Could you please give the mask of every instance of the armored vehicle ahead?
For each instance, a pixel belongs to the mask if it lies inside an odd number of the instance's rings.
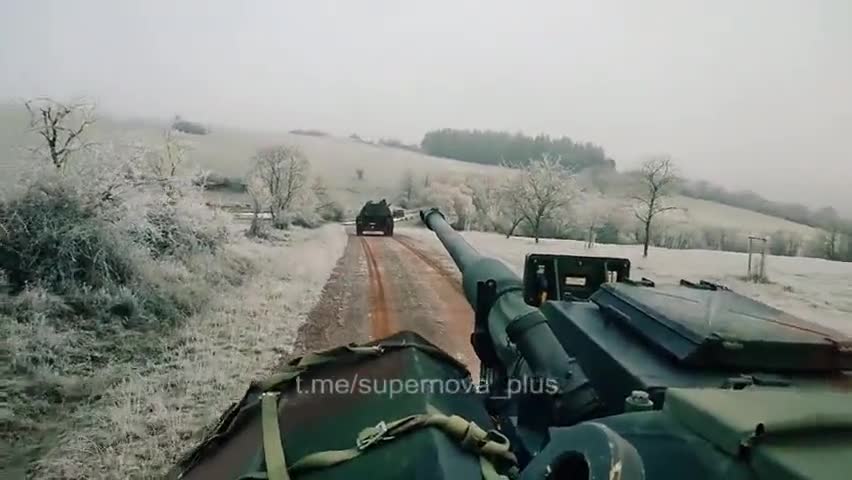
[[[356,234],[360,236],[365,232],[369,231],[380,232],[387,236],[393,236],[394,218],[386,200],[383,199],[379,202],[375,202],[369,201],[364,205],[356,218]]]

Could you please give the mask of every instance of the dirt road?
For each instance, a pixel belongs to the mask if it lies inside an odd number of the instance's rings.
[[[473,312],[462,293],[459,273],[448,257],[435,255],[413,238],[405,235],[405,229],[398,229],[393,237],[367,235],[359,237],[353,231],[349,232],[348,242],[345,250],[323,291],[322,297],[299,332],[296,351],[303,352],[354,342],[360,342],[387,336],[401,330],[411,330],[417,332],[467,365],[475,379],[478,375],[478,362],[469,341],[473,323]]]

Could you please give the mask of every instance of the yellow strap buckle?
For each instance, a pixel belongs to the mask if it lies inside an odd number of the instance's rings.
[[[384,439],[389,439],[393,437],[386,437],[388,430],[386,422],[382,421],[375,426],[364,429],[357,437],[356,444],[358,450],[363,450]]]

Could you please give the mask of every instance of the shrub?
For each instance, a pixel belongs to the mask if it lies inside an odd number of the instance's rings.
[[[126,284],[133,277],[133,268],[127,246],[120,241],[114,229],[100,218],[94,208],[84,204],[74,192],[61,183],[42,183],[30,188],[21,198],[0,204],[0,223],[3,227],[0,237],[0,269],[7,272],[8,280],[14,290],[20,291],[30,284],[39,284],[55,292],[63,292],[72,285],[84,285],[94,288]]]
[[[287,222],[288,224],[305,228],[317,228],[322,225],[323,220],[317,212],[309,207],[292,212],[287,215]]]
[[[200,135],[205,135],[209,133],[209,129],[208,129],[199,123],[189,121],[177,118],[172,124],[172,129],[185,133],[189,134]]]
[[[387,139],[384,138],[379,140],[379,144],[384,146],[406,150],[418,153],[422,152],[422,151],[419,145],[411,144],[406,144],[400,140],[391,138]]]
[[[329,134],[320,130],[314,129],[295,129],[288,132],[295,135],[325,137]]]
[[[18,294],[8,298],[7,301],[0,303],[0,315],[4,315],[26,321],[33,321],[35,314],[45,317],[63,317],[71,313],[71,310],[61,297],[42,288],[38,287],[33,287],[22,291]]]
[[[342,205],[335,201],[332,201],[327,204],[322,206],[317,210],[321,218],[326,221],[337,222],[342,222],[345,217],[345,210]]]
[[[136,241],[145,246],[154,258],[179,255],[197,252],[214,252],[226,238],[226,232],[221,229],[202,224],[193,224],[192,219],[173,205],[165,204],[148,211],[145,217],[147,221],[141,226],[135,227],[134,236]]]
[[[605,222],[604,224],[596,228],[595,231],[596,242],[604,244],[616,244],[620,242],[619,228],[614,222]]]
[[[0,201],[0,271],[4,271],[13,294],[37,287],[59,296],[66,307],[59,316],[76,324],[102,324],[109,319],[122,319],[136,325],[146,324],[152,321],[170,323],[198,309],[204,302],[204,293],[217,279],[207,277],[207,271],[195,267],[187,269],[197,256],[209,256],[208,263],[216,265],[221,259],[212,257],[227,239],[227,230],[211,210],[204,207],[199,191],[175,181],[166,192],[155,185],[104,189],[102,179],[85,176],[42,175],[34,180],[19,196],[7,201]],[[103,190],[113,193],[108,201],[103,200]],[[14,318],[25,318],[24,313],[18,312]]]
[[[67,413],[76,410],[76,403],[91,401],[112,383],[149,369],[161,359],[176,327],[183,319],[206,308],[214,294],[221,294],[227,285],[239,285],[254,266],[224,243],[227,239],[224,219],[206,207],[199,188],[192,188],[189,176],[150,174],[143,147],[112,150],[105,146],[91,151],[91,156],[80,157],[61,171],[44,168],[30,173],[7,199],[0,199],[0,360],[0,446],[15,445],[26,439],[26,450],[12,451],[27,462],[43,455],[55,443],[58,433],[72,427]]]
[[[243,193],[247,191],[247,187],[243,179],[239,177],[226,177],[215,173],[211,173],[205,177],[196,179],[193,183],[197,186],[203,187],[205,190],[212,191],[226,191],[238,193]]]

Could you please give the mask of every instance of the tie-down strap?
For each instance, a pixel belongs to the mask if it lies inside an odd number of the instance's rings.
[[[274,391],[279,392],[291,387],[300,376],[307,375],[316,369],[335,364],[351,364],[380,356],[386,353],[409,348],[415,348],[454,366],[462,372],[469,375],[464,365],[445,352],[431,345],[392,341],[383,341],[374,346],[351,344],[305,355],[294,359],[276,369],[276,373],[264,379],[252,383],[240,402],[232,404],[221,416],[218,421],[207,429],[198,445],[184,454],[166,476],[167,480],[179,480],[200,462],[202,458],[212,454],[220,445],[224,443],[255,414],[261,395]]]
[[[498,474],[494,466],[494,461],[513,466],[517,463],[516,456],[510,451],[508,439],[496,430],[486,431],[474,423],[458,416],[433,413],[413,415],[387,423],[381,422],[375,426],[366,428],[360,432],[351,449],[323,451],[309,454],[287,467],[280,435],[277,407],[277,392],[268,392],[263,395],[262,406],[264,453],[266,464],[266,475],[254,473],[241,478],[266,478],[270,480],[289,480],[289,474],[330,467],[352,460],[362,455],[364,451],[382,443],[394,440],[405,434],[427,427],[437,428],[459,443],[465,449],[474,453],[479,457],[483,480],[506,480],[506,476]]]

